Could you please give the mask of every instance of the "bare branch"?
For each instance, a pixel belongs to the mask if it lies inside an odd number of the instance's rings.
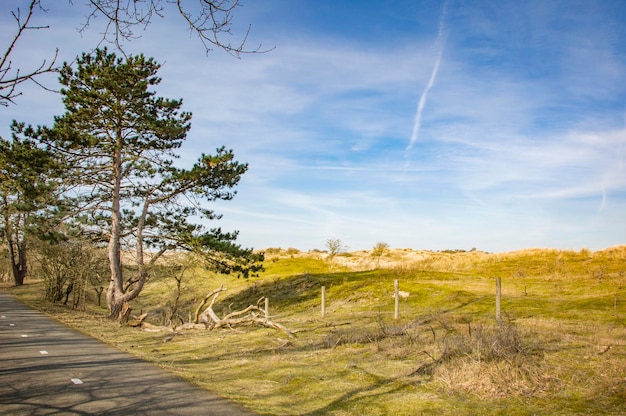
[[[17,24],[17,31],[4,53],[0,58],[0,105],[7,106],[11,103],[14,103],[14,99],[22,94],[16,90],[18,85],[26,81],[31,80],[44,89],[49,90],[40,83],[35,78],[42,74],[59,71],[55,64],[58,57],[58,48],[52,60],[43,60],[41,64],[35,69],[24,73],[18,68],[13,70],[13,64],[11,57],[18,41],[24,34],[27,30],[37,30],[49,28],[46,26],[33,26],[29,25],[31,19],[35,11],[36,7],[45,12],[46,10],[41,7],[40,0],[32,0],[24,17],[22,11],[18,8],[11,13]]]
[[[294,334],[282,325],[270,320],[265,311],[258,306],[263,298],[260,299],[256,306],[251,304],[246,308],[242,310],[232,312],[221,318],[214,312],[213,306],[220,292],[227,290],[222,286],[207,295],[196,309],[193,328],[199,323],[204,323],[210,329],[215,329],[240,325],[254,324],[282,331],[290,337]],[[212,300],[202,313],[202,310],[210,299]]]
[[[230,54],[237,57],[244,52],[244,46],[249,34],[250,29],[249,27],[241,42],[235,46],[230,43],[225,43],[220,40],[220,35],[225,34],[231,35],[232,16],[232,12],[239,4],[239,0],[218,0],[214,1],[200,0],[200,11],[194,14],[185,9],[182,0],[176,0],[179,13],[187,23],[190,34],[195,33],[202,43],[207,53],[215,47],[221,48]],[[260,45],[257,49],[250,52],[260,52]]]
[[[209,308],[211,308],[220,292],[227,290],[223,285],[219,288],[214,290],[206,296],[200,304],[196,309],[194,316],[194,323],[198,324],[200,317],[202,311],[207,302],[211,299],[211,304],[210,302]]]
[[[141,36],[136,34],[135,27],[145,30],[156,17],[164,18],[165,14],[165,3],[175,5],[178,12],[186,23],[189,33],[198,37],[202,44],[207,54],[214,49],[222,49],[233,56],[238,57],[242,54],[265,53],[275,48],[263,49],[261,44],[253,49],[247,49],[246,44],[250,31],[250,26],[240,41],[234,44],[223,40],[223,36],[232,36],[231,30],[233,18],[232,12],[240,5],[238,0],[198,0],[194,7],[189,1],[177,0],[89,0],[88,4],[91,10],[84,24],[79,28],[79,32],[83,32],[99,17],[103,17],[106,23],[100,44],[105,43],[113,44],[123,53],[123,44]]]
[[[91,12],[87,17],[85,23],[78,29],[80,33],[84,33],[98,16],[104,17],[106,24],[103,34],[102,32],[103,37],[98,47],[103,43],[109,43],[115,45],[117,49],[123,52],[123,43],[141,37],[134,33],[134,26],[140,26],[145,30],[152,20],[154,16],[163,17],[163,11],[162,0],[89,0],[88,6],[91,6]]]
[[[164,18],[166,11],[166,4],[172,5],[184,20],[190,35],[196,35],[207,53],[215,49],[221,49],[233,56],[239,58],[241,54],[267,53],[275,48],[263,49],[262,45],[250,49],[246,47],[250,31],[249,26],[240,41],[232,43],[224,38],[232,35],[233,12],[240,4],[239,0],[199,0],[194,4],[187,0],[88,0],[89,13],[84,23],[79,28],[80,33],[85,32],[97,18],[104,18],[104,27],[98,47],[103,43],[110,43],[124,54],[124,43],[140,37],[137,33],[137,28],[145,30],[156,17]],[[44,59],[37,68],[27,71],[14,67],[11,59],[19,39],[29,30],[47,29],[49,26],[37,26],[29,24],[37,8],[45,13],[40,0],[31,0],[25,13],[19,7],[11,13],[17,25],[17,32],[0,58],[0,105],[7,106],[22,94],[18,90],[18,86],[25,81],[32,81],[44,89],[49,90],[35,79],[40,75],[59,71],[56,65],[59,51],[57,49],[52,59]]]

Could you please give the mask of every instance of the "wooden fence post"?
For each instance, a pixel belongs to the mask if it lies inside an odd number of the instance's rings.
[[[501,320],[501,278],[497,276],[496,281],[496,320],[499,321]]]
[[[325,286],[322,286],[321,289],[321,315],[323,319],[325,316],[325,306],[326,290]]]
[[[396,278],[396,280],[394,280],[394,299],[395,303],[394,314],[394,319],[398,320],[399,316],[399,282]]]
[[[269,317],[269,298],[265,297],[265,316],[268,317]]]

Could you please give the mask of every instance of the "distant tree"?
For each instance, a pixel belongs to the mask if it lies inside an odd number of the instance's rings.
[[[81,33],[87,30],[94,21],[104,21],[105,26],[102,32],[102,39],[98,47],[104,43],[110,43],[123,52],[124,43],[140,37],[136,32],[146,29],[156,17],[162,18],[167,14],[173,13],[179,15],[190,34],[195,34],[202,44],[207,53],[214,49],[221,49],[238,58],[242,54],[267,52],[260,45],[248,50],[246,44],[250,29],[234,44],[223,37],[232,35],[233,12],[240,5],[238,0],[200,0],[194,3],[181,0],[88,0],[84,6],[87,7],[87,18],[78,28]],[[10,6],[9,12],[16,24],[15,33],[6,46],[2,46],[3,53],[0,57],[0,105],[7,106],[22,94],[18,90],[19,85],[27,81],[32,81],[46,89],[38,80],[40,75],[60,70],[57,64],[58,50],[47,59],[42,59],[38,65],[29,69],[15,68],[12,58],[19,47],[18,42],[27,32],[49,28],[49,26],[32,24],[35,13],[46,13],[42,0],[28,0],[23,7],[14,7],[14,3],[6,1],[1,4]],[[74,2],[82,6],[83,2]]]
[[[379,267],[380,259],[388,250],[389,249],[389,245],[387,243],[383,242],[378,242],[374,247],[372,251],[372,256],[376,258],[377,260],[376,267],[378,268]]]
[[[175,167],[176,151],[182,144],[190,128],[191,113],[180,111],[182,100],[172,100],[159,97],[150,89],[161,82],[156,74],[161,65],[142,55],[119,58],[101,48],[91,54],[84,54],[77,58],[75,69],[67,64],[62,67],[60,81],[64,87],[61,91],[66,112],[55,119],[53,128],[43,128],[42,139],[66,164],[66,175],[74,184],[82,214],[75,217],[83,221],[85,229],[107,242],[111,277],[106,296],[111,318],[123,320],[129,315],[128,303],[140,294],[149,275],[149,268],[168,250],[183,250],[197,252],[218,272],[237,274],[246,277],[262,269],[263,255],[235,244],[237,233],[224,233],[218,228],[206,230],[200,225],[192,223],[192,219],[219,219],[219,215],[204,207],[204,201],[231,200],[236,193],[233,189],[247,169],[247,165],[235,161],[233,152],[222,147],[213,155],[202,155],[189,170]],[[123,250],[133,251],[133,269],[124,269]]]
[[[345,246],[341,239],[328,239],[325,243],[329,253],[328,258],[329,261],[332,261],[336,255],[343,253],[348,250],[348,246]]]
[[[23,284],[28,271],[28,242],[30,234],[44,237],[47,232],[44,223],[50,218],[49,213],[44,213],[57,199],[55,192],[57,183],[53,180],[56,164],[50,153],[39,148],[36,142],[26,136],[34,136],[34,130],[21,124],[14,123],[12,127],[13,133],[11,142],[0,138],[0,234],[7,248],[9,265],[15,285],[19,286]]]

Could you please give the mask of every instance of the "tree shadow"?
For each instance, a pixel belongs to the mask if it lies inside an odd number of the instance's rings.
[[[320,416],[329,414],[329,412],[354,407],[352,404],[362,402],[364,398],[373,399],[400,391],[410,386],[415,386],[431,379],[429,378],[422,380],[418,379],[414,374],[388,378],[378,376],[362,368],[356,366],[353,368],[376,380],[368,387],[354,389],[343,394],[322,407],[311,412],[303,414],[303,416]]]
[[[371,284],[371,278],[381,279],[381,270],[369,270],[371,271],[316,273],[307,273],[295,274],[288,277],[260,283],[252,282],[249,287],[235,294],[226,297],[216,303],[216,309],[234,305],[238,307],[254,304],[262,297],[270,298],[274,303],[282,308],[286,308],[320,298],[321,287],[331,288],[335,284],[348,285],[350,290],[357,290],[361,287]]]

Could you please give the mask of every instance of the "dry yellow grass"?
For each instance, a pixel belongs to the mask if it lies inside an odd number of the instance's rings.
[[[293,340],[274,330],[251,328],[210,332],[182,332],[165,344],[162,335],[119,326],[97,316],[44,305],[37,300],[37,285],[7,290],[28,299],[75,326],[113,344],[268,415],[559,414],[620,414],[626,405],[626,246],[596,252],[531,249],[510,253],[457,252],[441,253],[403,249],[389,250],[378,262],[369,252],[345,253],[327,263],[325,253],[302,253],[292,249],[268,252],[266,271],[259,279],[247,281],[195,272],[186,278],[179,306],[185,315],[209,290],[223,283],[231,289],[215,309],[242,307],[268,295],[273,317],[297,333]],[[165,275],[151,281],[141,299],[133,305],[136,310],[148,311],[155,324],[172,302],[173,283]],[[494,276],[503,278],[503,324],[494,321]],[[393,279],[411,295],[400,302],[400,320],[393,320]],[[319,293],[321,286],[327,286],[327,316],[320,317]]]

